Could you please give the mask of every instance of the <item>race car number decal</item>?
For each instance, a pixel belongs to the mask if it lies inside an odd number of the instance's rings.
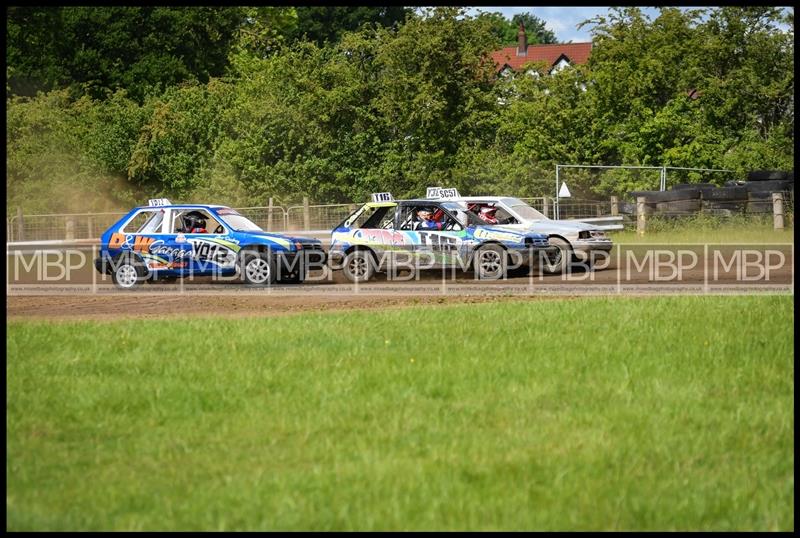
[[[423,232],[418,232],[420,246],[428,246],[435,250],[457,250],[458,247],[462,242],[460,238],[452,236],[433,233]]]
[[[235,252],[226,246],[214,242],[197,239],[188,240],[192,247],[192,257],[199,261],[206,261],[218,264],[222,266],[231,266],[235,264],[236,256]]]

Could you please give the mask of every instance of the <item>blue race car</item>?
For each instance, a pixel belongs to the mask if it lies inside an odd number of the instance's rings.
[[[443,193],[435,199],[405,200],[395,201],[390,193],[377,193],[372,196],[373,201],[364,204],[334,229],[328,255],[333,269],[341,269],[350,282],[367,282],[377,271],[400,267],[411,269],[423,269],[443,267],[473,268],[477,279],[498,279],[506,276],[510,260],[515,266],[528,265],[533,261],[550,255],[551,248],[547,235],[528,231],[515,231],[502,226],[490,225],[479,218],[462,202],[454,200],[459,194],[453,189],[442,189]]]
[[[267,285],[277,282],[301,282],[305,279],[309,263],[324,263],[325,255],[320,240],[299,238],[264,232],[261,228],[235,210],[228,207],[217,205],[173,204],[167,199],[149,200],[149,205],[134,208],[102,234],[100,255],[95,261],[96,270],[104,274],[110,274],[115,284],[121,289],[130,289],[147,280],[174,280],[179,277],[207,275],[225,277],[238,276],[240,280],[252,285]]]

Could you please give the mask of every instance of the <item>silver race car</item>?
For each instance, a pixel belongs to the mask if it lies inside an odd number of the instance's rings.
[[[582,263],[592,264],[608,255],[613,245],[612,241],[605,231],[591,224],[577,221],[550,219],[537,210],[518,198],[489,196],[460,196],[450,198],[465,204],[469,210],[477,215],[488,224],[519,232],[526,231],[547,234],[551,246],[558,246],[563,254],[560,260],[553,260],[551,267],[554,272],[563,272],[568,261],[575,259]],[[455,190],[432,187],[427,189],[427,198],[436,199],[442,190]]]

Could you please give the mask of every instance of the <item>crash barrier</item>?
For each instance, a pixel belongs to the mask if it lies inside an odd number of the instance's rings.
[[[635,217],[637,232],[644,233],[648,221],[653,218],[675,218],[700,215],[710,215],[718,217],[751,216],[773,217],[773,229],[780,230],[793,225],[793,189],[779,191],[769,190],[759,190],[748,185],[730,185],[725,187],[707,186],[681,186],[670,191],[656,192],[631,192],[637,198],[634,204],[627,203],[621,204],[620,212]]]
[[[707,184],[687,184],[677,185],[668,191],[634,191],[630,193],[634,200],[644,198],[646,214],[681,215],[703,212],[724,216],[728,216],[738,213],[761,214],[773,212],[773,193],[780,193],[785,203],[793,205],[793,184],[783,180],[779,181],[731,182],[723,187]],[[631,214],[636,213],[635,204],[622,203],[619,212]]]
[[[63,240],[67,241],[96,238],[126,213],[122,212],[24,215],[19,210],[17,214],[6,218],[7,242]],[[234,208],[268,232],[289,232],[325,230],[327,234],[362,204],[357,203],[312,205],[304,198],[304,204],[286,207],[274,205]],[[561,202],[561,218],[572,219],[611,217],[612,202],[606,201],[575,201]],[[555,200],[550,197],[523,198],[521,199],[550,218],[555,218]]]

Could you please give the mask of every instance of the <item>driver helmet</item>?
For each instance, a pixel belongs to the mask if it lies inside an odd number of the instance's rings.
[[[191,232],[196,229],[205,229],[206,224],[206,220],[203,214],[197,211],[192,211],[183,215],[184,229],[187,232]]]
[[[493,207],[485,207],[481,209],[479,215],[481,219],[490,224],[497,224],[498,221],[495,215],[497,208]]]

